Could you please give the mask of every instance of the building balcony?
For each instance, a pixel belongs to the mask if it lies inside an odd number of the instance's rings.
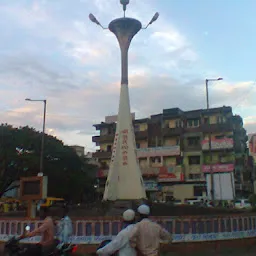
[[[114,133],[112,134],[97,136],[93,136],[92,138],[92,142],[97,143],[104,143],[109,142],[113,143],[115,134]],[[143,140],[147,139],[148,135],[148,131],[147,130],[145,131],[135,131],[135,136],[136,140]]]
[[[211,142],[211,149],[214,150],[231,149],[235,148],[234,147],[234,142],[232,138],[226,138],[222,139],[212,139]],[[202,144],[202,150],[204,151],[208,151],[209,149],[209,140],[203,140],[201,144]]]
[[[201,145],[200,144],[196,145],[186,145],[185,143],[184,147],[184,151],[201,151],[202,149]]]
[[[203,133],[221,133],[231,131],[233,131],[233,126],[232,122],[225,122],[227,123],[210,124],[201,124],[200,129]]]
[[[171,156],[180,155],[180,146],[176,145],[178,146],[171,146],[161,147],[147,148],[143,148],[137,149],[137,158],[158,157],[167,156]]]
[[[103,159],[110,159],[112,154],[112,153],[111,151],[107,151],[97,150],[96,152],[92,154],[93,159],[94,158]]]
[[[183,134],[184,130],[182,127],[179,127],[173,128],[166,127],[162,129],[163,138],[164,137],[179,136]]]
[[[107,134],[109,135],[94,136],[92,138],[92,142],[99,143],[109,142],[113,143],[114,139],[114,134]]]
[[[202,165],[202,172],[205,173],[211,173],[212,170],[213,172],[214,173],[220,173],[233,172],[235,167],[234,164],[235,163],[228,163],[224,164],[225,163],[221,164],[212,164],[212,166],[210,165]]]

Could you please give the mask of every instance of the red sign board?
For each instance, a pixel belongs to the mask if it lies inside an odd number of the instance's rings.
[[[184,179],[184,175],[180,172],[175,174],[176,166],[168,166],[166,167],[160,167],[159,170],[158,181],[176,181],[183,181]]]
[[[212,170],[214,173],[227,172],[233,172],[234,168],[234,164],[213,164],[212,166]],[[211,166],[209,165],[203,165],[202,168],[202,172],[205,173],[210,173],[211,171]]]

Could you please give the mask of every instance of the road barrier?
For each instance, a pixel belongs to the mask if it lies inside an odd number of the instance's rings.
[[[183,217],[185,218],[177,217],[152,217],[152,220],[157,222],[164,227],[171,233],[173,234],[173,243],[188,242],[201,242],[208,241],[229,240],[256,237],[256,216],[252,216],[248,215],[244,216],[235,215],[233,216],[210,217],[201,216]],[[110,239],[117,235],[122,228],[122,224],[121,220],[103,217],[98,219],[75,220],[73,223],[73,227],[74,233],[71,239],[73,243],[80,244],[97,244],[106,239]],[[34,220],[22,220],[4,219],[0,221],[0,241],[5,241],[14,236],[18,236],[22,234],[26,226],[29,225],[32,230],[40,226],[42,222]],[[41,237],[35,237],[23,242],[38,242]]]

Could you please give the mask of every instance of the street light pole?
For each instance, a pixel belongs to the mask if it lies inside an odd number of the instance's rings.
[[[209,148],[210,158],[210,166],[211,184],[211,192],[210,190],[212,202],[214,203],[215,198],[214,185],[214,175],[212,165],[213,156],[212,153],[212,145],[211,130],[208,135]],[[209,94],[208,85],[209,81],[219,81],[224,79],[222,78],[219,78],[215,79],[207,79],[205,80],[206,88],[206,95],[207,111],[209,115]],[[208,122],[210,125],[210,117],[208,117]]]
[[[43,102],[44,106],[43,113],[43,127],[41,143],[40,161],[40,167],[39,171],[38,176],[43,176],[44,172],[44,147],[45,135],[45,131],[46,115],[46,110],[47,100],[38,100],[28,99],[29,98],[25,99],[26,101],[35,102]]]

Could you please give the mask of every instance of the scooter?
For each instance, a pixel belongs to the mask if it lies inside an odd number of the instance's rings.
[[[69,243],[71,244],[58,244],[55,249],[49,256],[67,256],[71,255],[77,251],[78,247],[79,246]]]

